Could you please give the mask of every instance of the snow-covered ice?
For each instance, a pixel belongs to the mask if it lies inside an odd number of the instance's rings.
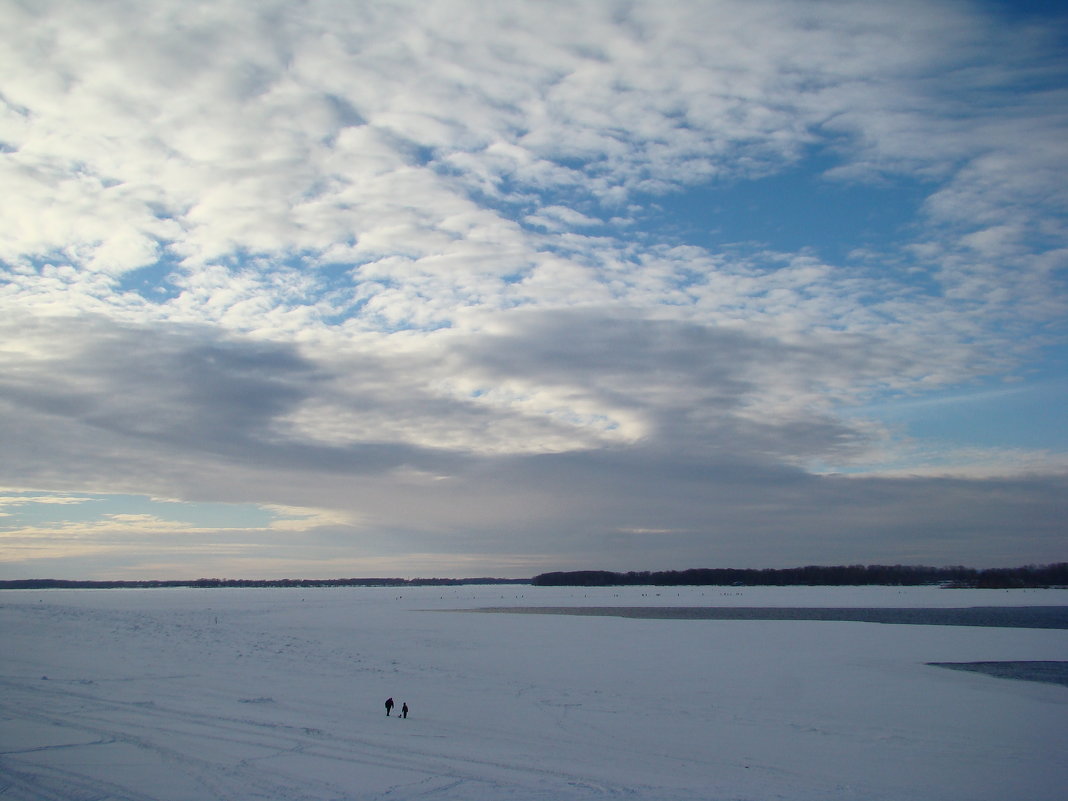
[[[388,799],[566,801],[614,796],[660,801],[805,799],[1019,799],[1061,801],[1068,783],[1068,687],[929,667],[928,662],[1068,660],[1068,631],[814,621],[741,621],[484,614],[442,611],[497,606],[711,606],[945,607],[1068,604],[1066,590],[989,591],[924,588],[540,588],[517,585],[412,588],[82,590],[0,591],[0,795],[5,799],[126,799],[141,801]],[[384,716],[387,696],[412,708],[408,720]]]

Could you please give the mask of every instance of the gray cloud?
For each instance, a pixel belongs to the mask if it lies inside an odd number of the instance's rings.
[[[251,475],[267,468],[336,470],[345,473],[382,470],[419,459],[419,448],[374,439],[342,449],[329,444],[285,440],[272,429],[272,422],[297,406],[332,377],[300,354],[293,346],[241,340],[205,326],[144,327],[116,325],[104,318],[22,319],[9,321],[7,332],[16,331],[33,355],[8,361],[0,386],[0,398],[7,408],[5,427],[10,431],[6,483],[17,486],[34,479],[33,465],[44,462],[43,470],[62,469],[95,486],[130,486],[139,471],[170,473],[168,466],[209,465]],[[346,380],[358,382],[358,376],[350,373]],[[438,457],[421,457],[432,465]]]
[[[945,562],[963,547],[982,562],[1008,562],[1017,538],[1041,544],[1036,552],[1055,558],[1063,480],[967,481],[820,477],[782,463],[783,453],[826,452],[861,434],[818,416],[799,421],[732,419],[752,386],[741,377],[751,362],[789,358],[782,345],[683,324],[627,320],[618,316],[554,312],[509,318],[509,334],[458,343],[449,359],[490,382],[519,376],[539,386],[564,386],[650,417],[653,433],[637,442],[535,455],[480,454],[370,439],[334,444],[278,437],[273,422],[319,394],[332,395],[339,379],[359,388],[358,370],[336,373],[300,354],[295,348],[223,338],[202,327],[142,330],[97,319],[21,321],[24,342],[46,345],[33,362],[4,372],[6,484],[49,483],[144,491],[231,502],[255,500],[346,510],[362,523],[304,535],[305,558],[329,559],[328,554],[462,551],[527,557],[525,564],[542,564],[555,552],[562,559],[625,569],[656,559],[664,567],[714,558],[735,564],[788,563],[798,560],[873,561],[907,553],[909,560]],[[378,392],[353,390],[345,398],[373,418],[385,411],[418,427],[423,416],[461,416],[459,401],[428,396],[403,399],[382,390],[397,380],[378,374]],[[490,437],[494,425],[509,425],[510,409],[470,409]],[[711,394],[713,410],[704,422],[697,412]],[[276,537],[272,550],[292,547]],[[219,533],[221,546],[235,535]]]

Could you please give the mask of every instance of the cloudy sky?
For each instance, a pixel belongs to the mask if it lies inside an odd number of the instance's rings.
[[[718,0],[526,0],[290,0],[0,0],[0,577],[130,578],[532,575],[561,568],[654,569],[856,563],[1014,565],[1068,560],[1068,308],[1068,15],[1037,2]]]

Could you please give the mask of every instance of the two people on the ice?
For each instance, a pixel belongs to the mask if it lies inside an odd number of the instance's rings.
[[[390,716],[391,712],[395,705],[394,700],[390,696],[385,702],[386,715]],[[401,708],[401,717],[406,718],[409,710],[405,701]]]

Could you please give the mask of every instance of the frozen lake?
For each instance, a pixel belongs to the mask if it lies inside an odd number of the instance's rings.
[[[444,801],[627,798],[663,801],[799,799],[1058,799],[1068,784],[1068,686],[936,668],[927,663],[1048,663],[1068,661],[1068,630],[1052,628],[799,619],[755,619],[754,609],[895,610],[946,610],[993,607],[995,616],[1032,607],[1068,607],[1068,590],[944,590],[936,588],[552,588],[473,586],[413,588],[0,591],[0,795],[6,799],[129,799],[138,801],[440,799]],[[489,607],[593,608],[602,614],[449,614]],[[733,619],[680,617],[673,608],[736,609]],[[412,707],[409,719],[385,718],[383,702],[389,696]],[[661,617],[620,617],[618,608],[656,610]]]

